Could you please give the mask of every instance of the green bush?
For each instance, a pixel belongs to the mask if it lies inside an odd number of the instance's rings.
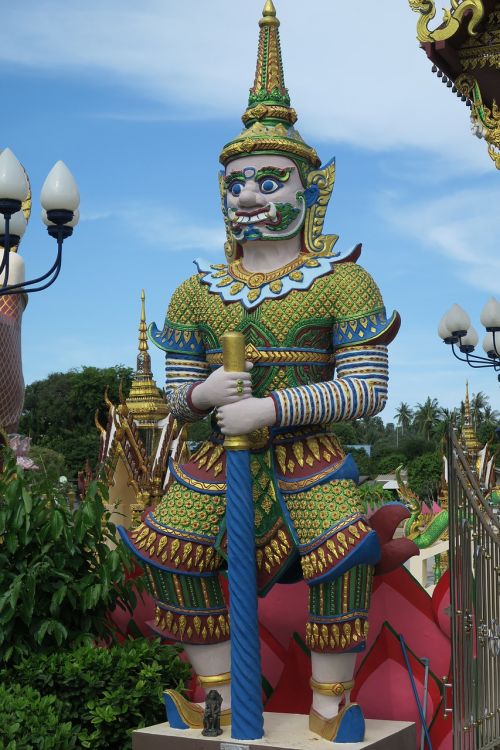
[[[408,465],[408,482],[410,489],[422,499],[430,502],[436,500],[443,468],[443,463],[442,456],[437,452],[429,452],[412,460]]]
[[[190,675],[190,667],[179,659],[179,648],[172,646],[161,646],[160,642],[137,639],[108,649],[84,646],[77,649],[49,654],[37,654],[16,664],[0,673],[0,679],[30,686],[48,698],[53,711],[57,711],[59,725],[71,725],[73,734],[77,739],[74,747],[113,750],[123,750],[131,747],[131,729],[165,721],[165,712],[162,697],[163,689],[170,688],[182,690]],[[23,701],[20,713],[26,712],[26,722],[31,710],[27,702]],[[63,745],[33,744],[36,748],[63,748]],[[49,725],[44,733],[38,726],[37,731],[49,739]],[[32,746],[23,744],[15,746],[16,750]],[[27,723],[24,731],[30,733]]]
[[[391,491],[383,489],[383,487],[379,484],[367,482],[361,485],[359,489],[361,500],[363,504],[365,513],[367,513],[381,507],[389,502],[394,502],[396,498]]]
[[[61,707],[55,695],[42,695],[37,691],[28,686],[17,684],[6,685],[0,683],[0,750],[69,750],[76,747],[76,739],[71,722],[61,721],[60,712]]]
[[[41,446],[31,445],[29,452],[29,456],[50,481],[57,481],[61,476],[66,475],[67,469],[64,456],[60,453],[48,448]]]
[[[382,456],[375,461],[375,469],[377,474],[387,474],[394,473],[398,467],[407,463],[407,459],[402,453],[393,452],[392,453]]]
[[[131,563],[124,544],[114,548],[115,527],[110,521],[110,514],[105,505],[108,500],[108,489],[102,482],[92,482],[77,511],[73,513],[70,508],[65,488],[59,484],[54,484],[41,472],[31,471],[25,472],[17,465],[11,451],[4,450],[4,471],[0,473],[0,664],[32,653],[95,640],[113,642],[115,627],[108,614],[118,605],[131,611],[136,602],[132,584],[125,575]],[[133,583],[140,586],[140,580]]]

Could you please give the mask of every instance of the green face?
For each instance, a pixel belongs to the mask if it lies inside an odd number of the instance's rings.
[[[234,238],[239,243],[257,240],[275,240],[286,239],[297,234],[302,228],[305,216],[304,188],[297,168],[291,160],[283,156],[267,155],[256,155],[235,160],[228,165],[224,179],[227,192],[227,214]]]

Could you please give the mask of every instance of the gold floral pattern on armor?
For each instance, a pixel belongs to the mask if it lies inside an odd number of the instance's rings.
[[[293,523],[301,544],[305,544],[333,526],[347,516],[361,513],[363,509],[358,490],[356,486],[352,480],[335,480],[326,484],[318,485],[304,492],[286,496],[286,503]]]
[[[155,516],[158,522],[166,526],[171,526],[176,529],[192,531],[209,536],[216,536],[219,529],[221,515],[225,512],[225,495],[203,495],[178,483],[173,483],[169,488],[166,494],[155,510]],[[209,513],[207,502],[208,496],[210,500],[209,505],[214,510]]]

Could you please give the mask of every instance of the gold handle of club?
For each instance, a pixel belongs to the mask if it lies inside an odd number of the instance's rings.
[[[245,339],[242,333],[231,331],[233,332],[227,332],[221,336],[221,341],[223,356],[223,365],[225,370],[229,372],[245,372],[245,363],[246,359],[245,352]],[[238,436],[226,436],[224,442],[225,448],[231,450],[248,450],[250,447],[250,440],[248,435],[240,435]]]

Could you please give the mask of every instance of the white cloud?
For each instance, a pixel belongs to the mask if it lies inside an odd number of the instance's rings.
[[[406,237],[410,237],[431,250],[448,259],[447,269],[471,286],[489,292],[499,294],[500,262],[500,225],[498,220],[500,201],[500,187],[485,187],[459,190],[441,197],[414,201],[410,204],[393,194],[382,196],[380,202],[380,210],[383,217]]]
[[[155,108],[154,114],[101,113],[102,117],[133,118],[155,121],[160,117],[234,118],[236,132],[252,78],[256,55],[257,23],[263,1],[239,3],[223,0],[207,2],[167,3],[157,0],[145,0],[139,5],[131,0],[87,0],[86,4],[51,0],[28,0],[20,6],[11,5],[2,9],[2,40],[0,60],[72,76],[83,75],[139,91]],[[329,0],[312,0],[306,5],[298,0],[278,3],[287,83],[305,136],[335,143],[341,141],[370,150],[405,149],[417,158],[425,152],[478,172],[492,169],[484,145],[470,136],[467,109],[431,74],[430,64],[416,41],[416,17],[404,0],[376,3],[333,3]],[[166,107],[165,115],[156,112],[157,105]]]
[[[159,247],[168,252],[172,252],[188,250],[209,252],[215,250],[219,253],[225,242],[225,233],[222,219],[215,225],[199,225],[193,224],[192,220],[160,206],[142,205],[133,204],[113,207],[106,212],[90,211],[82,214],[82,222],[105,221],[111,223],[117,223],[132,235],[135,242],[139,241],[155,247]]]

